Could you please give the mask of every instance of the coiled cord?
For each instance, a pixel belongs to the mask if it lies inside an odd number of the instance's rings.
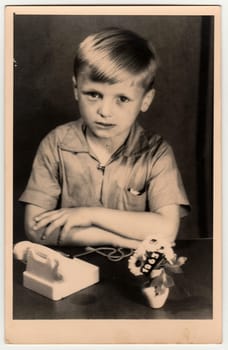
[[[118,262],[122,260],[131,256],[135,249],[127,248],[118,247],[120,248],[108,247],[100,247],[96,248],[88,246],[87,248],[86,246],[86,251],[82,253],[76,254],[73,255],[73,258],[77,258],[88,255],[88,254],[95,253],[99,254],[105,257],[110,261],[114,262]]]

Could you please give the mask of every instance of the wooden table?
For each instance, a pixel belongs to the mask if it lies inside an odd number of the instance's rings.
[[[97,284],[85,289],[59,301],[52,301],[23,287],[22,282],[22,273],[25,269],[25,265],[18,261],[14,261],[13,288],[13,318],[18,320],[25,319],[128,319],[212,319],[212,261],[213,241],[210,239],[199,239],[197,240],[189,240],[177,241],[175,251],[178,256],[185,256],[189,259],[183,267],[184,273],[173,275],[175,282],[175,286],[171,288],[169,297],[164,307],[160,309],[153,309],[148,306],[142,294],[139,281],[129,273],[128,266],[128,258],[118,262],[111,262],[106,257],[93,253],[87,256],[83,257],[83,259],[100,267],[100,282]],[[79,252],[82,248],[64,248],[64,252]]]

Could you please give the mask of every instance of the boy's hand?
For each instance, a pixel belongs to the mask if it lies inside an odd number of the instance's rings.
[[[92,224],[90,216],[91,208],[61,208],[63,209],[55,210],[43,213],[35,218],[35,224],[32,228],[36,231],[46,227],[45,232],[41,238],[44,239],[54,232],[57,228],[61,228],[60,241],[64,241],[64,239],[68,233],[73,227],[77,227],[81,226],[86,227],[91,226]]]

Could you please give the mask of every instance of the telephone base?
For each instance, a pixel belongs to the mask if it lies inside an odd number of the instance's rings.
[[[27,288],[54,301],[57,301],[92,285],[99,282],[99,268],[96,266],[81,260],[77,259],[69,259],[68,263],[72,273],[70,278],[61,280],[51,280],[45,279],[36,274],[26,270],[23,273],[23,285]]]

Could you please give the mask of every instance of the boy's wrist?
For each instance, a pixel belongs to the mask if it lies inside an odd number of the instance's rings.
[[[100,223],[100,214],[103,208],[101,207],[91,207],[93,208],[88,208],[88,212],[90,223],[91,221],[91,226],[100,226],[99,221]]]

